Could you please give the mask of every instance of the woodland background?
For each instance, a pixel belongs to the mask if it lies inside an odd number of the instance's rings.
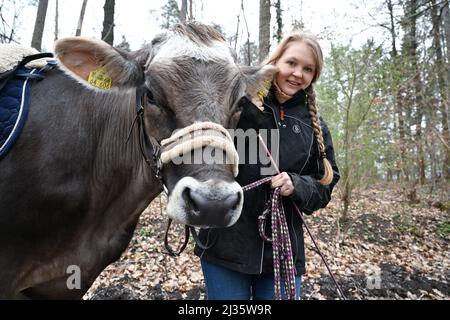
[[[348,297],[355,299],[449,299],[450,225],[449,181],[450,177],[450,139],[448,114],[450,93],[450,0],[351,0],[343,2],[353,7],[353,16],[344,16],[336,28],[325,27],[317,32],[325,51],[325,68],[317,87],[320,111],[332,133],[341,178],[329,207],[307,218]],[[86,298],[144,299],[204,299],[203,282],[197,258],[189,250],[176,260],[163,254],[162,237],[165,221],[159,205],[164,206],[165,197],[159,196],[143,214],[130,247],[119,261],[104,271]],[[241,1],[241,8],[237,16],[230,17],[230,24],[236,24],[236,33],[227,34],[223,25],[214,24],[236,50],[242,64],[256,65],[270,52],[285,33],[297,28],[309,29],[307,14],[292,18],[286,11],[287,0],[259,0],[259,28],[248,28],[246,1]],[[73,1],[73,13],[79,16],[74,34],[60,35],[58,25],[66,18],[57,11],[60,0],[0,0],[0,43],[22,43],[41,49],[46,24],[51,20],[54,27],[52,37],[83,35],[83,22],[89,0]],[[302,297],[306,299],[329,299],[337,296],[318,256],[308,241],[308,272],[305,276]],[[157,10],[150,13],[160,24],[161,31],[178,22],[194,20],[203,6],[212,6],[215,1],[183,0],[168,0]],[[116,5],[124,0],[90,0],[104,3],[103,26],[97,37],[125,50],[130,50],[129,35],[115,33]],[[26,20],[35,21],[30,43],[26,43],[20,31]],[[342,27],[360,37],[341,37]],[[35,9],[32,17],[21,14],[31,7]],[[313,0],[297,1],[300,7]],[[55,10],[48,11],[49,2]]]

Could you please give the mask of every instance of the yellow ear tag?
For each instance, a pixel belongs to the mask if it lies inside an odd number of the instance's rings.
[[[268,94],[271,86],[271,82],[267,80],[264,80],[263,83],[263,89],[257,92],[257,94],[260,100],[263,101],[264,99]]]
[[[88,83],[98,88],[102,89],[107,90],[111,89],[112,84],[112,80],[108,75],[107,71],[104,68],[100,67],[90,72],[88,79]]]

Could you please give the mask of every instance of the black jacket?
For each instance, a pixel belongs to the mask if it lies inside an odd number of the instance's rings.
[[[305,273],[305,263],[303,230],[301,220],[292,205],[293,200],[302,212],[309,214],[318,209],[326,206],[330,200],[333,187],[339,179],[330,132],[322,118],[321,121],[327,157],[333,167],[334,175],[332,183],[325,187],[317,181],[323,176],[323,162],[319,158],[319,149],[312,129],[310,117],[306,102],[306,96],[303,90],[299,91],[293,98],[280,105],[272,89],[264,102],[265,110],[261,111],[248,100],[244,99],[242,106],[243,110],[237,127],[244,130],[251,129],[279,129],[274,131],[279,147],[279,159],[278,164],[281,172],[285,171],[289,174],[293,181],[295,189],[294,194],[289,197],[283,197],[283,203],[288,224],[296,269],[299,275]],[[234,225],[228,228],[200,230],[200,240],[208,246],[213,245],[205,251],[198,246],[195,247],[195,254],[206,260],[239,272],[250,274],[273,273],[273,263],[272,244],[262,240],[258,232],[258,216],[262,213],[270,191],[270,185],[267,184],[245,192],[243,208],[240,218]],[[268,167],[267,161],[259,162],[255,164],[245,164],[239,166],[239,174],[236,180],[243,186],[263,178],[261,174],[261,167]],[[272,148],[271,134],[267,134],[269,150],[276,156],[276,147]],[[271,236],[270,222],[266,226],[266,235]],[[248,153],[250,147],[246,144],[246,161],[250,160]],[[280,110],[284,110],[284,122],[280,118]],[[252,142],[252,137],[247,140]],[[240,158],[244,155],[239,154]]]

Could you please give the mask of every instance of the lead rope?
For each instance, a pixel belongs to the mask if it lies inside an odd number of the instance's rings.
[[[347,300],[342,289],[338,283],[330,268],[315,239],[310,230],[308,225],[304,219],[303,215],[295,203],[293,201],[292,203],[308,233],[311,239],[327,269],[336,287],[338,293],[341,300]],[[276,188],[272,193],[270,201],[272,206],[271,206],[270,211],[279,210],[276,213],[278,219],[275,219],[272,213],[272,236],[274,239],[278,232],[274,233],[274,218],[276,221],[276,226],[280,226],[283,225],[283,220],[287,228],[284,212],[279,193]],[[275,259],[275,252],[280,244],[272,239],[274,254],[274,266],[275,288],[275,293],[277,293],[277,285],[279,289],[281,283],[280,278],[277,268],[276,263],[278,263]],[[259,226],[260,234],[264,239],[267,238],[264,234],[264,228],[266,217],[269,211],[268,206],[259,218]],[[258,137],[268,156],[275,170],[280,174],[279,169],[265,143],[258,133]],[[244,191],[250,190],[271,180],[270,176],[243,187]],[[286,280],[291,276],[291,272],[287,263],[284,269],[287,296],[292,289],[288,285],[290,280]],[[292,259],[292,251],[289,240],[289,248],[290,250],[285,251],[287,257],[289,260],[289,251],[290,251]],[[289,239],[289,234],[284,232],[283,235],[287,234],[287,238]],[[282,242],[287,244],[287,240]],[[283,217],[280,221],[281,214]],[[295,288],[295,280],[293,287]],[[295,291],[294,292],[294,299],[295,297]],[[277,295],[275,299],[278,299]],[[286,244],[283,245],[285,248]]]
[[[293,261],[292,247],[290,240],[288,228],[280,194],[280,187],[273,190],[263,214],[259,217],[258,226],[260,235],[265,241],[272,242],[273,254],[274,276],[274,282],[275,300],[282,300],[281,289],[281,285],[282,279],[284,279],[286,300],[295,300],[296,296],[295,279],[296,272]],[[243,187],[244,192],[271,181],[270,176]],[[272,238],[268,238],[265,234],[265,224],[269,211],[271,214],[271,224]]]

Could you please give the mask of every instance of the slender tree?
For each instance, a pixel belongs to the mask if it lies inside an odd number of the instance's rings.
[[[19,39],[17,39],[17,27],[20,15],[23,8],[23,4],[19,4],[16,0],[12,0],[8,3],[5,3],[5,1],[0,1],[0,43],[4,43],[19,42]],[[12,6],[12,10],[5,10],[7,5]]]
[[[187,0],[182,0],[181,4],[180,17],[180,21],[183,23],[185,23],[187,18]]]
[[[45,23],[46,16],[48,5],[48,0],[39,0],[38,7],[32,39],[31,46],[39,51],[41,51],[41,47],[43,34]]]
[[[270,0],[260,0],[259,24],[259,62],[263,61],[269,53],[270,47],[270,26],[271,16],[270,11],[271,5]]]
[[[389,31],[391,38],[391,50],[390,48],[391,64],[390,69],[393,71],[388,74],[392,77],[390,78],[392,94],[394,98],[394,110],[396,117],[396,121],[394,124],[397,132],[396,147],[398,148],[400,155],[400,159],[394,164],[394,168],[398,181],[402,178],[403,169],[407,161],[406,156],[405,121],[404,116],[404,88],[400,84],[402,69],[401,71],[402,66],[401,59],[397,47],[397,34],[398,34],[395,21],[396,18],[394,12],[394,3],[390,0],[386,0],[386,4],[389,16],[389,22],[386,27]]]
[[[58,40],[59,26],[59,0],[56,0],[55,7],[55,24],[54,37],[54,41]]]
[[[406,3],[406,9],[407,17],[406,15],[408,29],[407,36],[407,44],[408,56],[410,61],[413,74],[413,82],[412,80],[414,96],[413,94],[414,114],[414,120],[415,130],[414,139],[417,150],[416,159],[418,174],[417,182],[421,184],[425,184],[425,160],[423,148],[423,135],[422,126],[424,105],[423,104],[423,85],[421,77],[421,72],[419,64],[418,41],[418,26],[419,4],[417,0],[408,0]]]
[[[193,3],[193,0],[189,0],[189,16],[188,16],[190,21],[193,21],[194,19]]]
[[[442,116],[442,132],[443,140],[449,143],[450,139],[448,117],[448,112],[449,98],[447,95],[447,90],[445,76],[446,78],[446,70],[444,58],[442,50],[441,39],[441,16],[438,11],[438,7],[435,0],[431,0],[431,14],[433,29],[433,46],[436,58],[435,71],[438,81],[439,92],[440,98],[438,103],[438,107]],[[443,150],[444,157],[443,162],[443,177],[446,179],[450,178],[450,149],[444,143]]]
[[[87,1],[89,0],[83,0],[83,1],[82,5],[78,22],[75,36],[80,36],[81,34],[82,27],[85,14],[86,7],[87,5]]]
[[[446,69],[447,91],[447,96],[450,100],[450,1],[446,1],[448,2],[444,5],[442,12],[442,14],[444,29],[444,35],[446,47]]]
[[[244,5],[244,1],[242,0],[241,1],[241,10],[246,29],[247,35],[247,40],[245,44],[245,49],[242,51],[246,53],[246,56],[244,60],[248,66],[252,64],[252,45],[250,39],[250,33],[246,17]]]
[[[242,63],[249,66],[254,65],[258,63],[258,48],[257,46],[254,42],[248,41],[242,45],[240,50],[240,54],[239,58]]]
[[[274,37],[277,43],[279,43],[281,40],[283,36],[283,26],[282,15],[281,0],[276,0],[275,5],[274,3],[276,10],[276,29],[274,33]]]
[[[103,22],[102,39],[103,40],[108,43],[108,44],[113,45],[114,41],[114,20],[115,4],[115,0],[105,0],[104,9],[104,18]]]
[[[168,29],[175,24],[180,22],[180,16],[181,16],[177,1],[173,0],[168,0],[166,4],[162,7],[162,11],[161,15],[164,19],[163,22],[160,26],[164,29]]]

